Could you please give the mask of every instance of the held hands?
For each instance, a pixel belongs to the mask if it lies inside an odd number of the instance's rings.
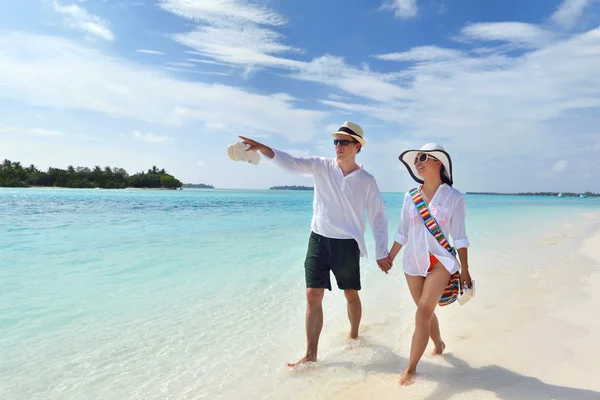
[[[377,263],[380,269],[387,274],[390,269],[392,268],[393,264],[392,260],[389,256],[385,256],[387,257],[377,260]]]

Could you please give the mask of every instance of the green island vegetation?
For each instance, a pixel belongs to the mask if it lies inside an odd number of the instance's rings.
[[[313,187],[301,186],[291,185],[293,186],[276,186],[270,187],[270,190],[304,190],[308,191],[310,190],[314,190],[314,188]]]
[[[183,188],[193,188],[210,189],[214,189],[214,187],[213,185],[205,184],[201,184],[203,183],[198,184],[186,183],[187,184],[183,184]]]
[[[488,192],[466,192],[466,194],[477,195],[498,195],[521,196],[538,196],[561,197],[600,197],[600,193],[584,192],[585,193],[562,192],[530,192],[510,193]]]
[[[181,189],[183,183],[165,171],[154,166],[146,172],[140,172],[130,176],[127,171],[121,168],[116,168],[95,166],[94,168],[68,166],[67,169],[62,169],[50,167],[47,171],[40,171],[33,165],[24,168],[20,162],[15,162],[5,159],[0,166],[0,187],[52,187],[75,188],[89,188],[122,189],[130,187],[134,188],[171,189]]]

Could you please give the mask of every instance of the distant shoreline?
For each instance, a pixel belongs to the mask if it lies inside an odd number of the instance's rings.
[[[22,189],[77,189],[82,190],[80,189],[91,190],[120,190],[118,191],[125,190],[154,190],[167,191],[178,190],[174,189],[162,187],[155,188],[139,187],[112,188],[91,187],[87,188],[78,188],[59,186],[38,186],[30,185],[32,186],[12,187],[5,187],[3,188]]]
[[[214,189],[214,187],[213,185],[205,184],[198,184],[186,183],[188,184],[183,184],[182,188],[195,188],[210,189]]]
[[[269,188],[269,190],[286,190],[305,191],[313,191],[314,189],[313,187],[303,186],[291,185],[293,186],[274,186]]]
[[[502,196],[500,195],[509,196],[534,196],[557,197],[600,197],[599,193],[586,192],[582,193],[564,192],[523,192],[513,193],[491,192],[466,192],[467,195],[493,195]]]
[[[561,198],[565,197],[576,198],[600,198],[600,193],[584,192],[585,193],[549,192],[518,192],[514,193],[506,192],[478,192],[466,191],[465,195],[503,196],[532,197],[552,197]],[[74,189],[125,190],[173,190],[175,189],[161,187],[157,188],[140,187],[110,188],[90,187],[92,188],[76,188],[61,186],[46,186],[31,185],[27,186],[14,187],[6,186],[0,188],[43,189]],[[211,185],[199,184],[184,184],[180,189],[199,189],[236,190],[262,191],[266,189],[223,188],[219,189]],[[267,189],[275,191],[314,191],[314,187],[302,186],[274,186]],[[405,193],[403,192],[388,192],[384,191],[381,193]]]

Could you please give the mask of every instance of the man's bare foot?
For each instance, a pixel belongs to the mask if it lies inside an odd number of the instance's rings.
[[[435,346],[434,349],[431,354],[435,356],[436,355],[441,355],[445,349],[446,346],[444,342],[442,340],[441,347]]]
[[[407,368],[404,373],[403,373],[399,379],[398,383],[403,386],[406,386],[411,384],[412,383],[412,379],[416,371],[415,370],[411,370]]]
[[[287,363],[287,366],[292,368],[298,366],[302,364],[311,363],[317,362],[316,361],[316,357],[310,357],[306,356],[302,358],[302,359],[295,363]]]
[[[361,345],[361,339],[359,338],[355,338],[347,337],[344,342],[344,348],[347,349],[352,349]]]

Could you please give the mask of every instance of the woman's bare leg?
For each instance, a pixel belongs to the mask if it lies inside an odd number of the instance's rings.
[[[425,280],[421,296],[417,305],[417,309],[415,319],[415,329],[412,340],[409,363],[407,368],[399,380],[400,385],[407,385],[411,383],[413,375],[415,374],[417,365],[424,352],[428,342],[430,334],[431,322],[435,308],[449,280],[450,276],[449,272],[439,263],[434,267]]]
[[[439,355],[444,351],[445,345],[441,337],[441,334],[439,324],[437,317],[434,312],[431,320],[430,331],[429,335],[433,342],[435,347],[432,352],[432,355]],[[405,274],[409,289],[412,297],[417,307],[423,291],[423,289],[425,278],[420,276],[413,276]]]

